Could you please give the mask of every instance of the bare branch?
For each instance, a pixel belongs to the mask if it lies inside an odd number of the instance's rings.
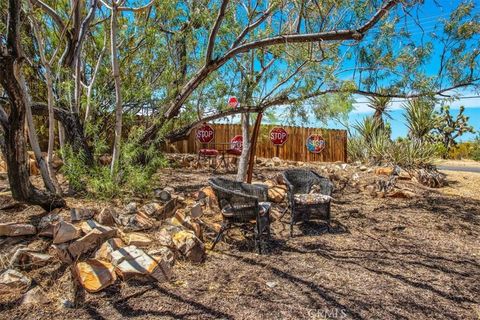
[[[207,47],[206,56],[206,64],[209,64],[212,60],[213,51],[215,43],[215,40],[219,29],[225,15],[225,13],[229,0],[223,0],[220,7],[218,14],[218,15],[210,33]]]
[[[136,12],[144,10],[150,7],[154,2],[154,0],[152,0],[147,4],[143,6],[139,7],[118,7],[118,10],[121,11],[131,11]]]
[[[60,30],[64,30],[65,29],[65,25],[62,20],[60,16],[57,14],[55,10],[42,1],[40,0],[31,0],[32,3],[46,12],[52,19],[57,25]]]
[[[232,45],[231,48],[234,48],[238,46],[249,32],[254,29],[260,24],[268,18],[268,17],[271,13],[274,7],[272,4],[261,16],[256,21],[244,28],[244,29],[237,38]]]
[[[388,13],[391,8],[392,8],[400,2],[399,0],[391,0],[389,1],[388,1],[375,13],[373,17],[358,29],[356,30],[360,33],[363,34],[370,29],[384,16]]]

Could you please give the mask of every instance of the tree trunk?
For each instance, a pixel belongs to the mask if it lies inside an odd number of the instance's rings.
[[[8,34],[7,35],[6,48],[2,48],[0,56],[0,81],[9,98],[10,104],[10,113],[6,122],[2,122],[5,140],[4,142],[5,156],[8,168],[8,176],[13,198],[19,201],[25,202],[42,206],[47,210],[51,210],[52,208],[65,206],[65,201],[57,195],[53,193],[45,193],[35,188],[31,183],[29,179],[29,174],[28,157],[26,148],[25,133],[25,118],[26,118],[29,100],[28,94],[25,90],[26,87],[21,72],[22,52],[20,44],[20,9],[21,5],[20,1],[13,0],[9,0]]]
[[[122,127],[122,108],[121,85],[120,74],[118,60],[116,43],[117,27],[117,19],[118,9],[116,3],[112,2],[111,23],[111,58],[113,74],[115,86],[115,128],[114,143],[112,159],[111,166],[111,172],[113,176],[119,161],[120,155],[121,141]]]
[[[250,134],[249,130],[250,124],[249,125],[250,116],[249,112],[241,115],[241,120],[242,131],[243,145],[242,152],[239,159],[237,175],[237,181],[245,181],[247,174],[248,162],[250,151]]]
[[[55,171],[53,167],[53,153],[55,141],[55,122],[53,109],[54,99],[52,75],[50,64],[45,55],[45,49],[44,40],[34,17],[30,17],[31,22],[38,47],[41,63],[43,64],[45,71],[45,76],[47,88],[48,121],[48,139],[47,162],[47,169],[51,184],[53,184],[54,190],[48,190],[59,194],[63,193],[56,178]],[[29,120],[28,122],[34,132],[32,112],[31,109],[31,104],[30,102],[27,110],[27,114],[32,121]],[[34,143],[38,145],[38,142]]]

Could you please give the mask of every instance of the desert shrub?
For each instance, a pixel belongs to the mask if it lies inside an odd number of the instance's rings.
[[[351,161],[358,161],[367,162],[373,164],[381,164],[398,165],[402,167],[409,168],[428,167],[439,154],[438,144],[427,143],[419,139],[398,139],[392,142],[388,131],[375,125],[375,122],[368,118],[364,118],[364,123],[357,123],[355,127],[357,134],[349,139],[347,151],[348,151],[348,156]]]
[[[472,153],[474,152],[475,146],[476,148],[475,143],[469,142],[463,142],[451,147],[447,154],[447,157],[451,159],[461,160],[462,159],[467,159],[472,158]]]
[[[354,136],[349,139],[348,138],[347,146],[347,150],[348,158],[352,161],[359,161],[364,162],[368,160],[369,154],[368,149],[368,145],[363,137],[359,136]]]
[[[141,194],[149,191],[152,186],[151,180],[153,175],[159,168],[167,165],[167,162],[162,153],[157,151],[153,144],[146,150],[137,142],[142,132],[138,129],[133,128],[129,134],[129,139],[122,144],[119,164],[116,175],[112,175],[110,171],[110,166],[103,166],[99,164],[89,167],[85,165],[84,156],[74,152],[69,146],[62,150],[62,154],[65,160],[65,164],[62,168],[62,172],[69,182],[70,187],[75,190],[86,192],[87,195],[97,198],[107,199],[127,193]],[[95,155],[103,154],[103,152],[94,151]],[[99,143],[100,148],[104,148],[104,144]]]

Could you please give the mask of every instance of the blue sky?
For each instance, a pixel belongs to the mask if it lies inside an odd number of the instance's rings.
[[[429,41],[433,41],[435,48],[439,45],[434,38],[430,37],[432,33],[441,34],[440,20],[447,19],[451,13],[461,2],[459,1],[437,1],[437,5],[433,0],[427,0],[417,11],[417,19],[420,23],[421,27],[412,22],[407,22],[411,33],[416,42],[421,43],[422,40]],[[469,88],[447,92],[450,94],[457,96],[459,100],[449,101],[446,103],[451,106],[451,111],[452,115],[456,116],[461,105],[465,107],[465,114],[470,117],[470,123],[476,130],[480,132],[480,92]],[[391,121],[393,138],[407,135],[407,129],[404,123],[404,119],[402,106],[406,100],[402,99],[394,99],[391,105],[392,112],[390,114],[392,118]],[[373,111],[367,105],[367,98],[360,96],[355,96],[354,110],[349,116],[350,123],[360,120],[366,116],[373,114]],[[440,61],[440,54],[435,54],[435,50],[434,53],[423,71],[428,75],[436,75]],[[300,120],[296,121],[298,125],[311,126],[323,126],[320,122],[313,119],[306,123]],[[333,121],[329,121],[328,127],[335,128],[343,128],[340,123]],[[474,0],[475,7],[473,13],[480,13],[480,2]],[[460,140],[466,140],[473,139],[476,134],[468,134],[463,136]],[[373,39],[375,31],[373,35],[367,36],[366,40]],[[403,46],[400,42],[395,44],[399,47]],[[280,121],[285,122],[289,119],[285,118]],[[345,80],[352,75],[345,75]],[[468,99],[463,97],[474,97]]]

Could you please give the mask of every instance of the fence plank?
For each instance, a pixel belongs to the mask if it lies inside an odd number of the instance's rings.
[[[288,133],[288,138],[286,142],[283,146],[278,147],[278,155],[277,152],[277,147],[272,144],[269,137],[270,130],[278,125],[262,125],[261,127],[256,149],[256,156],[264,158],[271,158],[275,156],[285,160],[308,162],[320,161],[325,162],[332,162],[339,161],[346,162],[347,158],[347,134],[346,130],[342,130],[318,128],[305,127],[283,126]],[[210,124],[215,130],[214,140],[207,147],[215,148],[215,144],[228,143],[236,135],[241,135],[241,124]],[[200,148],[207,146],[203,145],[196,140],[196,130],[192,130],[187,140],[176,142],[166,146],[165,151],[169,152],[190,153],[197,153]],[[314,154],[308,151],[306,147],[306,139],[312,134],[321,134],[326,142],[325,149],[319,154]]]

